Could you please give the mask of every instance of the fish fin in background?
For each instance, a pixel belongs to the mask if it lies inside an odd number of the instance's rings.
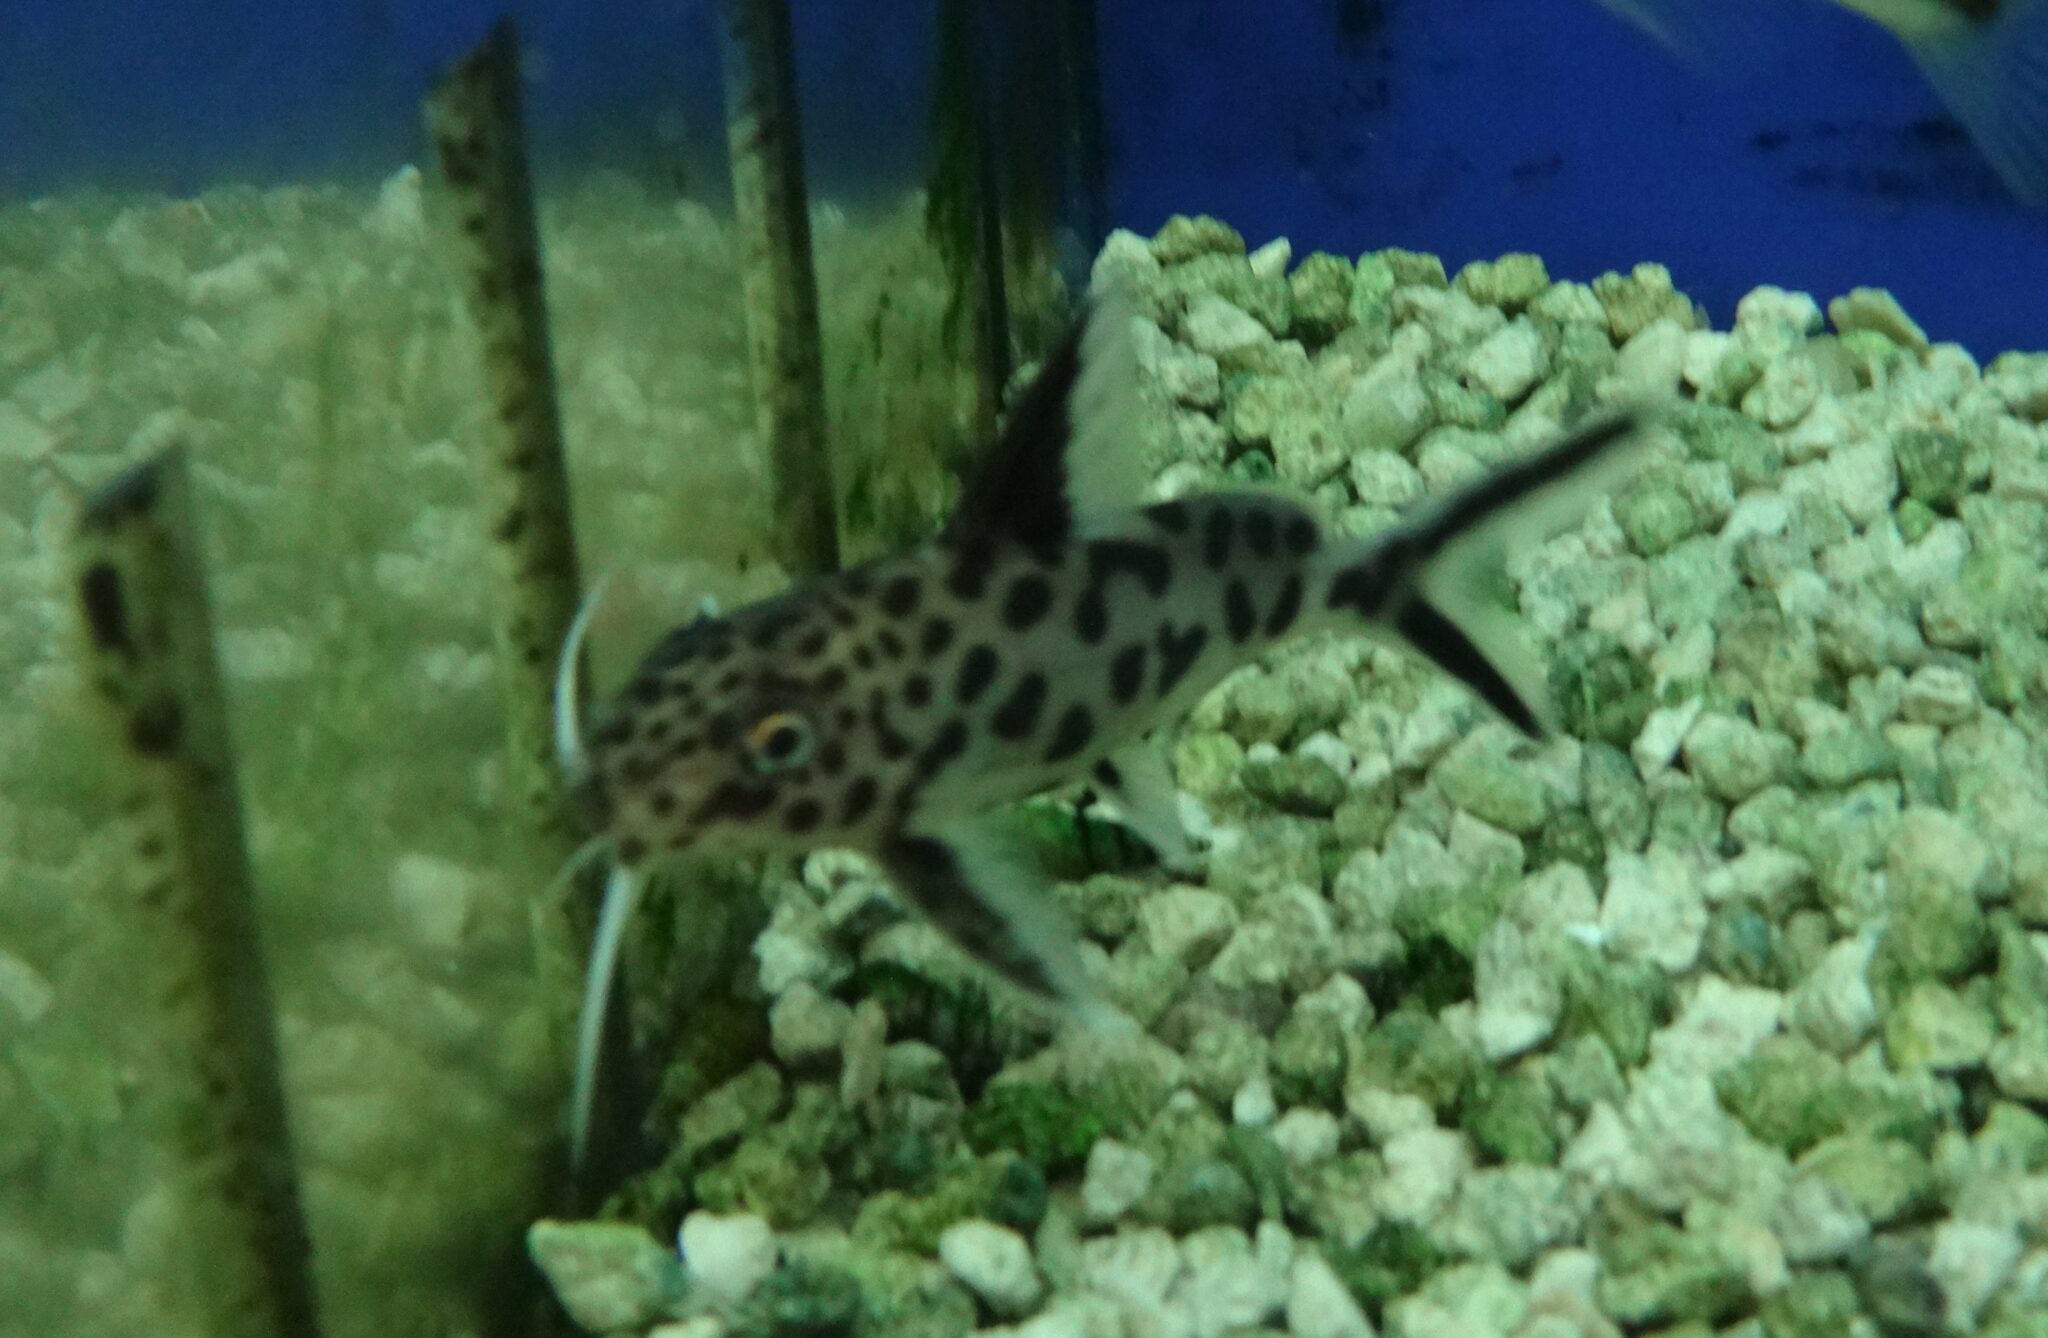
[[[1945,105],[1965,127],[1975,145],[2016,198],[2033,207],[2048,208],[2048,0],[1999,0],[1986,6],[1988,17],[1976,18],[1941,0],[1840,0],[1890,30],[1903,42]]]
[[[1767,43],[1760,26],[1768,7],[1782,5],[1788,0],[1596,0],[1603,7],[1641,31],[1700,73],[1710,73],[1755,55]]]
[[[1132,326],[1134,311],[1128,300],[1113,294],[1091,299],[1081,319],[1045,359],[1040,372],[1011,409],[998,438],[967,483],[944,532],[948,541],[965,542],[1002,536],[1031,546],[1065,543],[1092,513],[1121,510],[1139,503],[1146,477],[1137,445],[1140,425],[1139,375]]]
[[[1056,1005],[1064,1012],[1090,1026],[1113,1025],[1118,1016],[1087,977],[1078,948],[1079,936],[1059,911],[1044,876],[1030,863],[1028,853],[991,818],[979,816],[901,832],[886,841],[877,858],[899,893],[968,954],[1027,993]]]
[[[1633,407],[1577,427],[1555,444],[1450,495],[1412,519],[1334,553],[1327,586],[1330,606],[1366,617],[1368,631],[1385,629],[1468,686],[1511,724],[1533,737],[1553,729],[1557,718],[1547,690],[1547,666],[1516,617],[1497,596],[1511,554],[1528,551],[1612,493],[1640,469],[1651,434],[1642,431],[1648,410]]]
[[[613,990],[625,932],[645,879],[637,870],[616,863],[609,871],[597,923],[578,1024],[570,1107],[569,1145],[572,1169],[580,1170],[587,1158],[607,1009]]]
[[[1088,775],[1091,783],[1112,808],[1117,818],[1150,845],[1168,872],[1187,874],[1200,869],[1200,863],[1190,845],[1178,811],[1178,795],[1156,743],[1148,738],[1126,746],[1098,762]]]

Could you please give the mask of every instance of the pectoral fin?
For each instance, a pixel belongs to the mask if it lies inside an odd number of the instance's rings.
[[[1179,816],[1179,796],[1155,743],[1143,740],[1119,750],[1096,764],[1089,775],[1100,796],[1111,804],[1118,819],[1138,834],[1157,854],[1162,865],[1174,873],[1191,873],[1201,868]]]
[[[954,822],[932,829],[899,833],[884,844],[878,859],[903,897],[972,957],[1027,992],[1089,1021],[1114,1015],[1086,975],[1078,949],[1078,937],[1054,903],[1046,881],[990,823]]]

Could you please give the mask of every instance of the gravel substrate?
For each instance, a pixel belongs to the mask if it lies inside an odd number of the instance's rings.
[[[775,891],[773,922],[757,946],[775,1053],[687,1110],[659,1201],[689,1209],[679,1249],[632,1226],[543,1224],[529,1242],[575,1314],[592,1328],[693,1336],[852,1330],[886,1335],[1303,1336],[2048,1333],[2048,508],[2048,356],[2008,354],[1983,369],[1870,289],[1829,301],[1763,287],[1717,332],[1657,264],[1572,284],[1521,254],[1449,274],[1428,254],[1292,257],[1284,240],[1253,251],[1217,220],[1178,218],[1153,239],[1114,235],[1094,273],[1138,295],[1157,496],[1258,480],[1311,496],[1347,531],[1364,534],[1606,402],[1675,397],[1652,466],[1568,533],[1509,558],[1514,600],[1547,651],[1570,736],[1532,747],[1411,656],[1350,639],[1306,643],[1236,674],[1193,712],[1173,750],[1189,824],[1209,848],[1205,879],[1099,872],[1060,889],[1142,1037],[1049,1040],[974,987],[930,929],[890,912],[858,860],[822,856]],[[927,984],[940,1003],[857,1002],[879,962]]]
[[[1675,395],[1652,468],[1562,537],[1510,557],[1511,597],[1550,656],[1569,736],[1532,747],[1413,656],[1357,640],[1307,641],[1226,681],[1178,732],[1172,761],[1206,876],[1178,882],[1122,859],[1105,829],[1041,813],[1091,956],[1142,1035],[1053,1041],[842,854],[769,885],[770,922],[756,942],[760,1059],[679,1106],[669,1158],[620,1202],[643,1222],[540,1223],[527,1243],[575,1317],[593,1331],[678,1338],[833,1333],[1111,1338],[1679,1334],[2048,1334],[2048,355],[2006,354],[1982,368],[1869,289],[1830,300],[1759,288],[1718,332],[1655,264],[1578,285],[1519,255],[1459,271],[1411,251],[1300,258],[1208,219],[1175,219],[1155,239],[1114,235],[1095,272],[1137,295],[1156,494],[1256,483],[1294,489],[1358,535],[1619,397]],[[482,401],[410,175],[370,202],[342,192],[223,192],[196,203],[58,202],[0,213],[0,579],[25,595],[0,612],[0,887],[0,1253],[0,1328],[121,1335],[163,1331],[147,1282],[171,1229],[142,1157],[119,1052],[147,1035],[120,1007],[124,943],[93,897],[108,882],[48,565],[69,504],[39,456],[89,480],[171,435],[197,451],[259,870],[270,890],[288,1075],[335,1334],[460,1330],[553,1117],[559,1062],[531,996],[519,906],[536,877],[499,828],[486,625],[467,594],[481,550],[461,451]],[[593,564],[647,572],[599,648],[626,653],[748,547],[760,495],[717,221],[601,182],[544,216],[571,448]],[[838,312],[842,369],[940,310],[909,210],[885,242],[822,220],[827,298],[865,280],[901,300]],[[882,387],[836,371],[837,415],[939,423],[972,400],[909,361]],[[869,445],[856,469],[871,526],[906,526],[942,492],[929,451],[903,468]],[[677,497],[733,497],[709,529]],[[727,597],[773,587],[760,567]]]

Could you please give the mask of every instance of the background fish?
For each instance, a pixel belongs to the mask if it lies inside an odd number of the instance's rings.
[[[2036,207],[2048,207],[2048,0],[1831,0],[1889,30],[1904,44],[1935,90],[2015,197]],[[1697,55],[1742,46],[1755,6],[1721,0],[1599,0],[1606,6],[1680,52]]]
[[[1090,783],[1170,865],[1192,864],[1168,771],[1147,734],[1174,720],[1229,672],[1279,641],[1314,629],[1387,629],[1413,644],[1525,731],[1538,732],[1547,717],[1540,667],[1518,646],[1510,620],[1475,595],[1499,553],[1504,519],[1554,514],[1530,504],[1554,483],[1567,505],[1606,483],[1629,452],[1610,451],[1638,426],[1633,412],[1601,420],[1436,505],[1406,524],[1363,540],[1334,539],[1298,504],[1274,494],[1212,494],[1119,509],[1117,499],[1138,496],[1134,451],[1137,381],[1128,308],[1099,302],[1021,397],[988,460],[937,540],[719,617],[700,617],[659,641],[579,749],[572,727],[564,751],[582,804],[615,861],[593,961],[578,1057],[571,1140],[579,1155],[586,1136],[599,1028],[622,929],[647,863],[703,846],[791,852],[836,845],[872,855],[904,897],[979,961],[1023,989],[1089,1019],[1114,1015],[1092,992],[1076,943],[1027,858],[1007,847],[988,817],[1001,806],[1072,782]]]

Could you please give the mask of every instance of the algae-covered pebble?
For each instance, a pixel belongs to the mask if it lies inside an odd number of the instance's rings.
[[[1914,985],[1887,1013],[1883,1022],[1886,1053],[1896,1068],[1924,1067],[1941,1073],[1982,1064],[1988,1056],[1996,1033],[1988,1009],[1937,983],[1929,981]]]
[[[1288,754],[1272,758],[1247,761],[1240,773],[1240,779],[1249,793],[1282,812],[1305,816],[1328,816],[1345,797],[1346,787],[1342,778],[1326,763],[1316,757]]]
[[[1213,254],[1243,256],[1247,251],[1242,234],[1226,223],[1207,215],[1176,215],[1171,217],[1151,239],[1151,251],[1161,265],[1178,264],[1202,255]]]
[[[1934,1171],[1925,1154],[1903,1139],[1878,1137],[1859,1133],[1848,1133],[1828,1138],[1810,1149],[1798,1162],[1799,1169],[1839,1188],[1874,1224],[1883,1225],[1926,1207],[1938,1192]]]
[[[1829,301],[1826,314],[1837,331],[1845,335],[1860,332],[1871,332],[1882,336],[1899,347],[1914,352],[1925,352],[1931,345],[1922,328],[1906,313],[1888,290],[1869,287],[1858,287]]]
[[[1663,265],[1647,262],[1636,265],[1627,276],[1610,272],[1593,280],[1592,290],[1606,312],[1614,338],[1624,342],[1658,318],[1669,317],[1690,328],[1698,323],[1697,315],[1690,301],[1673,289],[1669,270]]]
[[[1750,1299],[1747,1271],[1736,1252],[1706,1233],[1685,1231],[1657,1220],[1613,1232],[1600,1246],[1603,1268],[1596,1290],[1601,1309],[1614,1319],[1628,1325],[1672,1324],[1687,1321],[1715,1322],[1727,1318]]]
[[[1516,740],[1505,729],[1486,729],[1474,732],[1442,758],[1432,772],[1432,778],[1452,803],[1489,823],[1515,833],[1529,833],[1539,829],[1550,809],[1543,784],[1523,763],[1509,754]]]
[[[1463,267],[1454,279],[1455,286],[1475,301],[1513,311],[1528,305],[1550,289],[1550,278],[1540,256],[1520,252],[1504,254],[1495,260],[1475,260]]]
[[[681,1142],[684,1153],[694,1156],[713,1150],[769,1124],[782,1107],[784,1096],[783,1076],[771,1065],[759,1062],[706,1095],[684,1115],[681,1126]]]
[[[565,1222],[542,1220],[527,1230],[527,1250],[570,1315],[586,1332],[603,1333],[642,1326],[656,1318],[681,1289],[681,1268],[673,1252],[638,1225],[609,1222]]]
[[[1743,800],[1789,773],[1795,749],[1791,739],[1732,715],[1711,712],[1701,715],[1685,735],[1681,750],[1689,771],[1721,799],[1733,801]]]
[[[1795,1156],[1839,1129],[1847,1106],[1847,1081],[1839,1061],[1798,1035],[1786,1034],[1765,1038],[1753,1054],[1715,1076],[1715,1091],[1723,1107],[1736,1117],[1753,1136]]]
[[[1308,343],[1319,344],[1330,340],[1351,321],[1351,303],[1354,281],[1352,264],[1342,257],[1319,251],[1306,256],[1288,277],[1293,309],[1292,334]]]
[[[1233,902],[1222,894],[1191,886],[1175,886],[1146,899],[1139,910],[1139,920],[1152,951],[1196,969],[1207,962],[1226,941],[1237,925],[1239,915]]]

